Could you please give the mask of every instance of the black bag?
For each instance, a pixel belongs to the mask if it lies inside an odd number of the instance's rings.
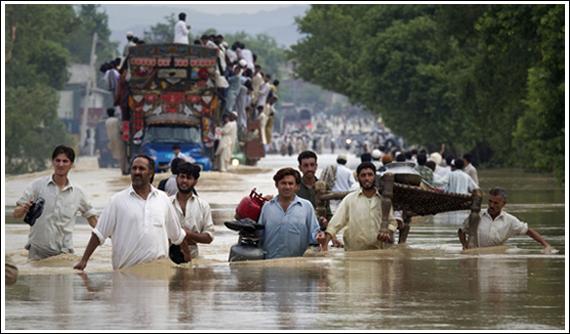
[[[33,202],[24,219],[24,222],[32,226],[34,225],[36,220],[41,216],[45,202],[44,198],[39,197],[35,202]]]
[[[184,259],[184,256],[180,248],[180,245],[177,245],[171,244],[169,248],[169,256],[172,261],[177,264],[186,263],[190,262]]]

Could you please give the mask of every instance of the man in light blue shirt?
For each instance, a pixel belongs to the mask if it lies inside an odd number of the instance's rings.
[[[296,193],[300,186],[301,178],[300,173],[294,169],[290,168],[283,168],[278,171],[273,178],[279,194],[264,205],[260,214],[259,223],[265,226],[263,234],[263,250],[266,252],[265,259],[288,257],[302,256],[311,243],[316,243],[316,236],[319,231],[319,226],[313,206],[310,202],[297,196]]]
[[[463,171],[464,165],[464,161],[458,158],[454,159],[453,166],[455,169],[447,175],[447,180],[446,185],[444,189],[447,192],[469,194],[474,190],[479,188],[477,184],[473,180],[470,176]]]

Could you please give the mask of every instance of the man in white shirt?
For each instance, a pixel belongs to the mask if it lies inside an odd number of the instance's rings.
[[[477,185],[479,185],[478,174],[477,169],[473,166],[472,161],[473,161],[472,156],[472,155],[468,153],[463,155],[463,159],[465,167],[463,168],[464,172],[470,176]]]
[[[522,222],[514,216],[502,210],[506,203],[507,199],[506,191],[498,186],[489,191],[488,209],[480,214],[480,220],[477,230],[477,239],[478,243],[475,247],[488,247],[501,245],[513,236],[525,234],[544,246],[545,252],[556,252],[551,247],[539,233],[533,229],[528,227],[528,224]],[[466,235],[470,234],[469,227],[469,219],[464,222],[463,228],[458,230],[459,239],[465,250],[469,247],[468,241]]]
[[[31,227],[27,247],[29,251],[28,257],[32,260],[37,260],[65,253],[73,253],[73,238],[72,233],[74,228],[76,212],[80,212],[87,220],[91,227],[95,227],[97,220],[95,211],[87,200],[83,190],[71,182],[67,175],[73,166],[75,154],[71,147],[60,145],[55,148],[52,154],[52,164],[54,171],[52,175],[47,176],[36,179],[25,191],[23,196],[19,199],[13,213],[13,217],[19,219],[26,215],[34,202],[41,198],[45,201],[43,211]]]
[[[388,226],[383,227],[381,214],[382,210],[382,199],[375,186],[376,169],[371,162],[362,162],[357,169],[357,175],[360,186],[360,190],[348,194],[342,201],[329,223],[325,232],[320,232],[316,240],[327,245],[331,239],[336,237],[337,233],[346,228],[343,238],[346,251],[377,249],[385,248],[386,244],[391,244],[394,240],[393,233],[397,228],[397,224],[391,208],[388,219]]]
[[[447,177],[451,170],[446,169],[442,167],[442,163],[443,159],[440,153],[436,152],[434,152],[430,155],[429,160],[435,162],[435,168],[433,172],[433,183],[439,185],[443,184],[447,181]]]
[[[176,179],[178,172],[178,166],[186,161],[180,158],[174,158],[170,165],[171,171],[171,175],[166,179],[161,180],[158,185],[158,189],[166,192],[168,196],[174,195],[178,191]]]
[[[247,67],[253,71],[254,69],[255,64],[252,51],[246,48],[244,44],[240,42],[237,51],[238,57],[241,59],[245,59],[247,63]]]
[[[255,65],[255,68],[252,79],[253,96],[252,97],[256,104],[260,94],[260,89],[261,87],[265,82],[263,73],[261,71],[261,66],[259,65]]]
[[[178,18],[179,16],[179,20],[176,24],[174,28],[174,39],[173,43],[178,44],[184,44],[188,45],[189,43],[188,35],[190,30],[190,26],[185,22],[186,17],[186,13],[179,13]]]
[[[265,73],[264,78],[264,83],[260,86],[257,101],[257,106],[260,106],[264,107],[266,103],[268,97],[271,90],[271,86],[270,82],[271,78],[271,75]]]
[[[124,165],[126,157],[125,144],[121,138],[121,122],[115,114],[115,108],[108,108],[107,111],[108,117],[105,121],[105,127],[107,135],[108,141],[108,147],[110,150],[114,159],[118,161],[120,167]]]
[[[181,250],[188,262],[190,260],[190,253],[186,239],[187,232],[181,226],[171,202],[165,193],[155,188],[151,185],[154,175],[154,161],[150,157],[143,155],[137,155],[134,159],[131,166],[131,177],[132,185],[126,189],[113,195],[108,206],[104,209],[99,221],[92,234],[82,258],[74,267],[74,269],[83,270],[92,254],[99,245],[104,243],[107,238],[112,238],[112,263],[115,270],[151,261],[168,256],[169,240],[176,245],[181,245]]]
[[[479,188],[472,178],[463,171],[464,165],[463,160],[458,158],[453,160],[453,166],[454,170],[451,171],[447,177],[446,185],[444,191],[453,193],[470,194],[474,190]]]
[[[338,155],[336,160],[337,164],[335,181],[334,185],[332,189],[333,192],[342,192],[354,190],[354,188],[357,184],[354,178],[352,171],[345,166],[347,162],[347,156],[343,154]]]
[[[210,244],[214,238],[214,226],[212,218],[210,206],[206,201],[200,198],[195,194],[194,189],[200,175],[200,166],[184,162],[178,165],[178,173],[176,177],[178,192],[170,198],[174,206],[177,215],[180,222],[187,232],[187,238],[190,248],[192,258],[196,258],[199,254],[197,243]]]
[[[129,53],[129,47],[137,46],[136,45],[136,43],[134,41],[134,36],[133,32],[129,31],[126,35],[127,41],[126,45],[124,46],[123,53],[123,57],[122,61],[128,57]]]
[[[223,114],[223,120],[224,124],[222,130],[222,137],[215,153],[216,159],[218,160],[219,170],[225,173],[230,165],[233,149],[234,144],[237,138],[237,125],[236,121],[237,117],[237,113],[233,112]]]

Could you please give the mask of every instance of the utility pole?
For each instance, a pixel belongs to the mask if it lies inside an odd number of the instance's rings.
[[[91,52],[90,56],[89,73],[86,85],[86,89],[82,112],[81,116],[80,131],[80,150],[85,146],[87,135],[87,128],[88,112],[89,108],[93,106],[93,89],[95,88],[96,74],[95,66],[96,60],[96,47],[98,36],[96,32],[93,35]]]

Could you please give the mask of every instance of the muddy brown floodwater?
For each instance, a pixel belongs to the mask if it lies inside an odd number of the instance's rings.
[[[203,173],[198,188],[199,194],[213,206],[216,235],[213,244],[200,246],[201,256],[191,264],[177,267],[165,259],[120,271],[111,269],[111,247],[109,242],[97,249],[83,275],[71,269],[82,254],[90,235],[90,228],[83,222],[77,223],[74,240],[77,253],[29,263],[24,248],[29,227],[19,222],[4,224],[5,236],[4,250],[19,267],[20,274],[16,283],[4,288],[5,304],[3,310],[6,330],[350,330],[562,330],[566,327],[565,310],[566,241],[564,189],[550,177],[511,170],[480,170],[481,187],[485,191],[496,184],[507,188],[511,196],[506,209],[541,233],[560,253],[545,255],[538,244],[526,236],[511,238],[505,247],[498,247],[479,252],[463,253],[455,235],[463,213],[452,213],[414,219],[407,244],[384,250],[347,253],[338,249],[317,256],[227,264],[229,248],[237,241],[237,234],[223,226],[223,221],[231,218],[236,204],[254,187],[264,193],[275,193],[272,177],[276,167],[297,166],[295,157],[269,156],[255,168],[239,168],[230,173]],[[71,175],[75,182],[84,186],[96,208],[101,211],[110,195],[129,184],[129,178],[120,176],[118,170],[94,168],[87,158]],[[6,216],[12,210],[16,200],[36,174],[6,178]],[[324,155],[318,160],[321,168],[334,161],[334,155]],[[356,159],[353,155],[351,161],[354,168]]]

